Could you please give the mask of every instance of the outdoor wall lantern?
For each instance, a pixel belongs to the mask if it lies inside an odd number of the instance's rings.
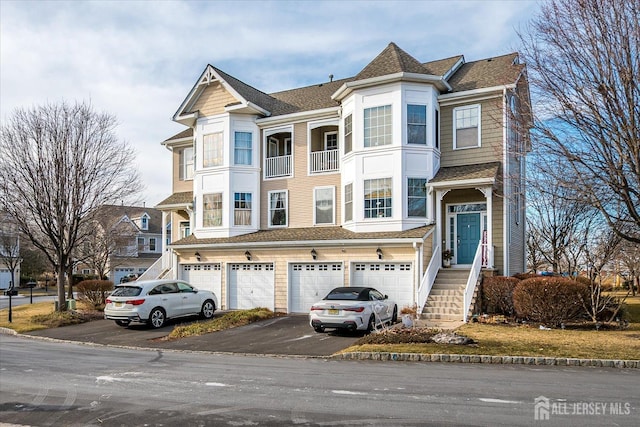
[[[383,254],[382,250],[379,248],[377,248],[376,253],[378,257],[379,260],[382,260]]]
[[[197,252],[196,251],[195,256],[198,262],[201,261],[201,256],[199,252]]]
[[[247,260],[250,261],[251,259],[251,253],[248,251],[247,250],[244,254]]]
[[[313,259],[314,260],[318,259],[317,258],[317,253],[315,249],[312,249],[311,252],[310,252]]]

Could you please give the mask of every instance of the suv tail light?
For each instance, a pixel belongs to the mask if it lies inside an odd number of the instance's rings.
[[[145,301],[145,299],[136,299],[134,300],[128,300],[123,303],[128,304],[130,304],[135,306],[143,304]]]

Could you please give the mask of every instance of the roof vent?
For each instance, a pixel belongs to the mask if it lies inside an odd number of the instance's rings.
[[[332,82],[334,77],[334,75],[332,74],[329,75],[330,82]]]

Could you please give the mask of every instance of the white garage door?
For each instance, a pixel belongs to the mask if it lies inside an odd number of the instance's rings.
[[[130,274],[136,273],[136,270],[133,268],[115,268],[114,271],[114,277],[113,281],[115,285],[120,284],[120,280],[127,275]]]
[[[290,265],[289,278],[289,311],[295,313],[308,313],[311,306],[326,296],[332,288],[343,286],[344,282],[343,268],[341,263],[296,263]]]
[[[363,286],[372,287],[384,294],[397,303],[399,310],[404,306],[411,306],[414,302],[413,277],[413,269],[411,263],[354,263],[352,267],[352,286]]]
[[[244,264],[230,264],[228,275],[228,291],[229,309],[247,309],[259,307],[264,307],[274,310],[274,267],[272,263],[246,263]]]
[[[207,263],[205,264],[181,264],[179,269],[180,273],[180,279],[185,281],[199,289],[208,290],[212,291],[218,299],[218,304],[220,304],[221,292],[221,265],[218,263]]]
[[[0,269],[0,289],[8,289],[11,281],[11,274],[9,270],[7,269]],[[16,276],[17,278],[17,273]]]

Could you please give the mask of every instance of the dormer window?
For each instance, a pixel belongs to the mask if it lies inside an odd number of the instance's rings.
[[[149,220],[149,217],[146,213],[142,215],[140,219],[140,226],[141,230],[148,230],[149,223],[148,225]]]

